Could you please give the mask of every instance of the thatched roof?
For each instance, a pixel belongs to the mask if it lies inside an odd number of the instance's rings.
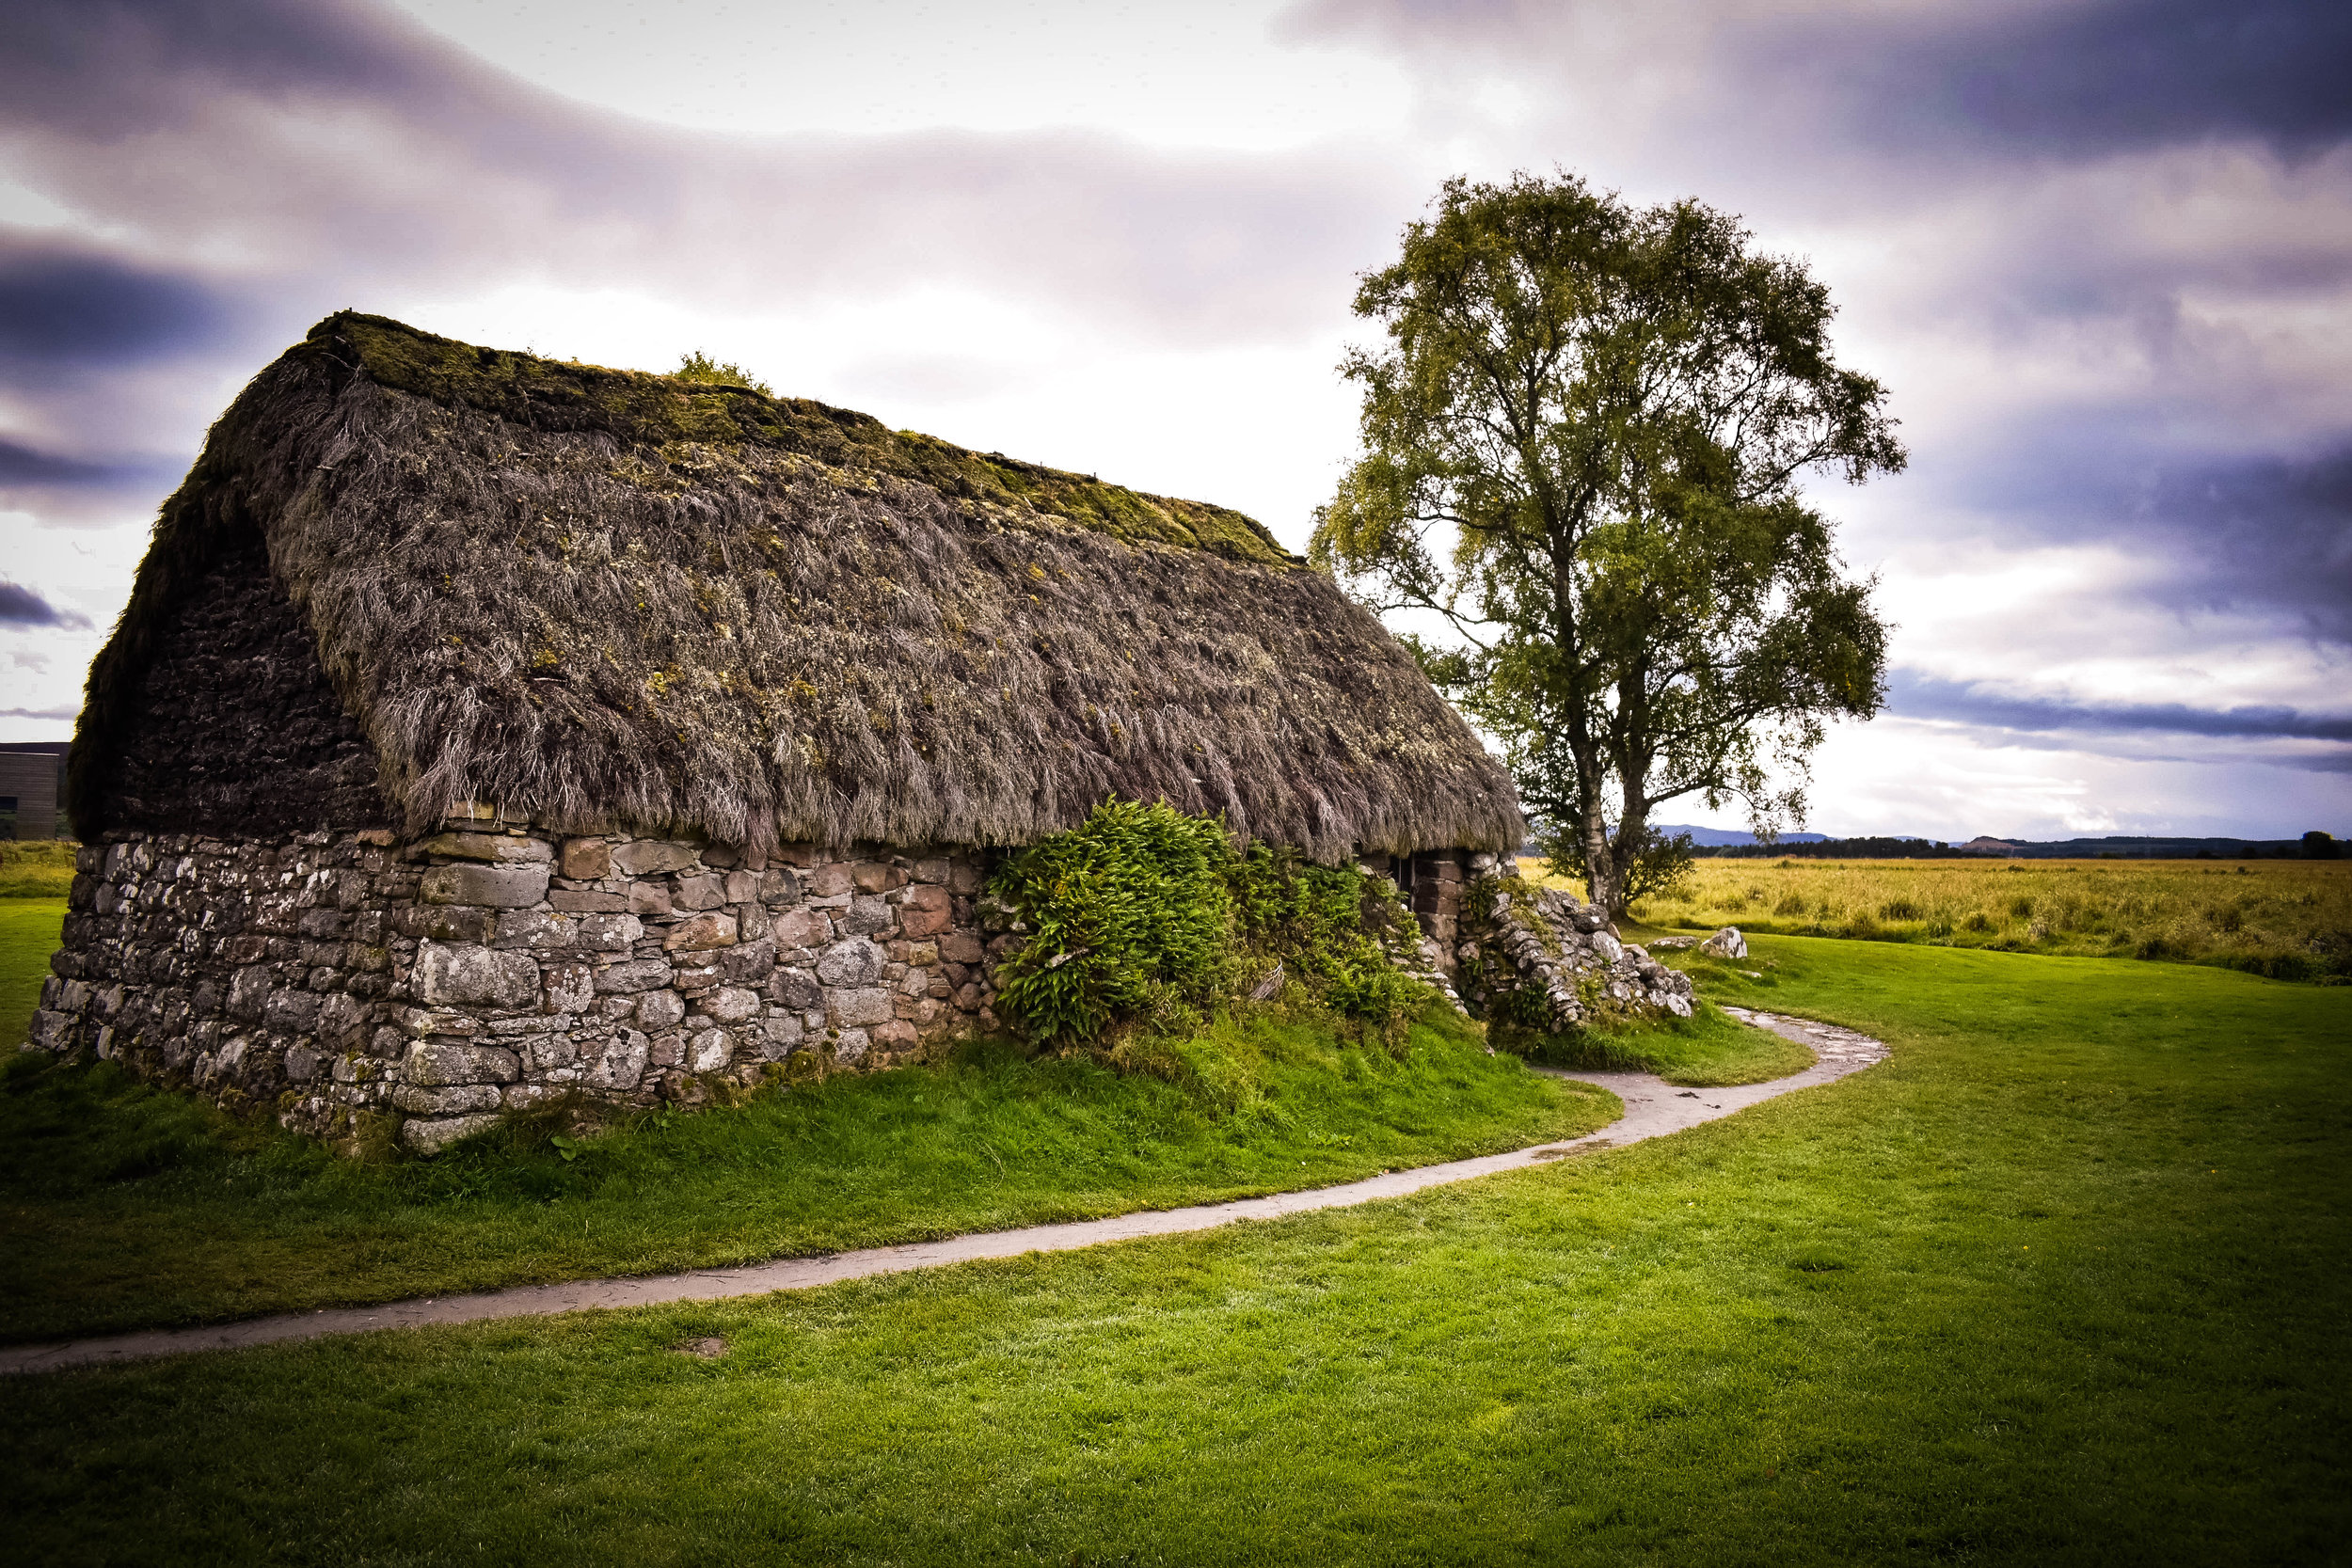
[[[260,531],[272,572],[310,624],[326,676],[376,752],[381,798],[420,827],[466,800],[496,800],[560,825],[616,820],[736,842],[1019,843],[1071,825],[1108,793],[1227,813],[1236,830],[1333,858],[1353,851],[1518,845],[1524,830],[1507,777],[1377,622],[1244,515],[952,446],[821,404],[464,345],[378,318],[345,312],[325,320],[240,394],[163,515],[120,626],[94,666],[75,753],[78,800],[97,802],[119,756],[129,704],[165,624],[234,530]]]

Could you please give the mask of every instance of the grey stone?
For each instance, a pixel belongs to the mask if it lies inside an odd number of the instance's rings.
[[[463,1138],[495,1126],[500,1118],[494,1112],[437,1118],[410,1118],[402,1127],[402,1140],[420,1153],[432,1154]]]
[[[711,1020],[723,1024],[739,1024],[756,1017],[760,1011],[760,1000],[756,992],[743,988],[721,987],[702,997],[698,1004],[700,1010]]]
[[[591,951],[625,952],[644,935],[644,926],[637,916],[623,911],[584,915],[577,921],[579,945]]]
[[[675,991],[663,990],[646,992],[638,998],[635,1016],[638,1025],[647,1031],[657,1033],[675,1027],[685,1018],[686,1004]]]
[[[728,902],[725,892],[724,879],[717,875],[706,873],[701,875],[682,876],[676,879],[672,900],[676,909],[698,911],[721,908]]]
[[[732,1052],[732,1038],[724,1029],[709,1028],[695,1034],[690,1042],[688,1063],[689,1070],[699,1073],[719,1071],[728,1065]]]
[[[501,1091],[495,1085],[481,1084],[432,1088],[410,1085],[400,1085],[391,1091],[390,1100],[395,1108],[414,1115],[439,1116],[498,1109],[501,1100]]]
[[[471,861],[502,863],[534,863],[549,862],[553,852],[547,843],[533,838],[460,832],[440,834],[419,845],[417,848],[431,855]]]
[[[835,1027],[864,1026],[886,1022],[895,1016],[890,992],[880,989],[830,988],[825,992],[828,1020]]]
[[[774,1013],[767,1019],[764,1031],[765,1041],[760,1053],[765,1060],[780,1060],[798,1047],[804,1036],[804,1025],[795,1013]]]
[[[596,970],[586,963],[568,962],[547,965],[544,972],[544,1006],[551,1011],[559,1013],[577,1013],[585,1011],[592,1004],[595,993]]]
[[[521,947],[539,950],[569,948],[578,942],[578,928],[574,920],[564,914],[532,909],[501,911],[497,917],[494,939],[501,947]]]
[[[596,980],[596,990],[601,993],[625,993],[647,990],[669,985],[673,976],[672,965],[655,958],[616,962],[599,971]]]
[[[406,1083],[430,1087],[495,1082],[513,1082],[520,1076],[519,1061],[515,1053],[502,1047],[475,1045],[451,1040],[430,1039],[412,1042],[401,1067]]]
[[[546,901],[555,910],[574,913],[628,911],[630,900],[624,894],[584,890],[551,889]]]
[[[419,896],[424,903],[505,909],[527,908],[543,900],[548,889],[549,872],[546,865],[498,865],[454,864],[431,868],[419,879]]]
[[[835,1062],[844,1065],[851,1065],[864,1058],[868,1052],[870,1040],[867,1031],[862,1027],[841,1030],[833,1042],[833,1057]]]
[[[513,1010],[537,1007],[541,999],[539,961],[527,953],[501,952],[481,946],[446,944],[421,942],[411,986],[417,1000],[429,1006],[484,1006]]]
[[[799,879],[791,869],[779,867],[767,870],[761,877],[759,886],[759,897],[762,902],[781,908],[797,903],[802,895]]]
[[[805,970],[783,969],[774,974],[766,989],[771,1000],[781,1006],[803,1012],[814,1010],[821,1005],[821,990],[816,978]]]
[[[647,1066],[650,1045],[647,1036],[638,1030],[620,1030],[587,1070],[586,1081],[591,1086],[610,1090],[627,1090],[636,1087]]]
[[[888,902],[881,896],[859,895],[854,896],[847,912],[837,917],[837,928],[848,934],[862,934],[877,932],[886,929],[893,924],[894,914]]]
[[[826,985],[858,987],[871,985],[882,973],[885,958],[883,949],[861,936],[842,941],[826,951],[817,965],[818,978]]]
[[[701,913],[674,927],[663,940],[663,948],[668,951],[693,951],[735,944],[738,939],[738,923],[732,915],[719,912]]]
[[[1726,927],[1720,929],[1700,945],[1699,950],[1703,954],[1727,959],[1745,958],[1748,955],[1748,947],[1741,933],[1736,927]]]
[[[270,995],[264,1006],[262,1021],[265,1027],[288,1034],[308,1035],[312,1031],[318,1015],[320,999],[316,993],[280,989]]]
[[[612,863],[628,876],[642,877],[686,870],[697,864],[699,854],[693,846],[670,841],[637,840],[615,847],[612,853]]]
[[[250,1022],[262,1019],[274,982],[273,973],[267,965],[250,965],[237,971],[231,982],[227,1010],[231,1017]],[[87,1005],[86,1001],[69,1000],[69,1006],[72,1011],[82,1011]],[[89,992],[85,987],[80,996],[86,999]]]

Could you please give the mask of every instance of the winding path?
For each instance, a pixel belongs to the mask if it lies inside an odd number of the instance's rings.
[[[1883,1044],[1837,1026],[1727,1007],[1723,1010],[1807,1046],[1817,1053],[1814,1067],[1774,1082],[1720,1088],[1681,1089],[1645,1072],[1542,1070],[1607,1087],[1623,1101],[1627,1114],[1609,1127],[1579,1138],[1505,1153],[1392,1172],[1346,1184],[1220,1203],[962,1236],[939,1241],[658,1275],[576,1281],[356,1307],[275,1315],[202,1327],[134,1333],[0,1349],[0,1373],[22,1373],[375,1330],[755,1295],[972,1260],[1061,1251],[1371,1202],[1544,1163],[1597,1148],[1619,1147],[1680,1131],[1798,1089],[1834,1082],[1885,1058]]]

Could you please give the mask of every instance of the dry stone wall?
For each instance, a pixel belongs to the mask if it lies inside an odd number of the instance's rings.
[[[258,839],[132,832],[83,848],[63,939],[27,1046],[65,1054],[88,1050],[154,1079],[189,1084],[233,1106],[272,1108],[286,1124],[324,1137],[344,1133],[365,1114],[393,1116],[409,1146],[429,1150],[487,1125],[501,1113],[564,1094],[616,1105],[700,1101],[723,1082],[748,1085],[795,1061],[847,1068],[886,1065],[942,1038],[993,1025],[992,973],[1015,939],[982,932],[978,911],[985,869],[977,852],[790,847],[764,858],[716,846],[625,834],[557,836],[484,810],[409,844],[382,830]]]
[[[1491,866],[1482,866],[1477,896],[1469,902],[1488,911],[1483,922],[1466,922],[1456,947],[1458,990],[1481,1016],[1504,1018],[1527,1027],[1562,1031],[1577,1029],[1606,1014],[1692,1016],[1693,984],[1689,976],[1661,964],[1639,945],[1623,942],[1604,911],[1559,889],[1535,889],[1518,877],[1498,878]]]

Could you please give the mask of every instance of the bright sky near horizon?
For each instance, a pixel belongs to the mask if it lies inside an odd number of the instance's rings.
[[[1644,202],[1691,195],[1743,215],[1765,246],[1805,255],[1840,305],[1840,355],[1888,382],[1914,463],[1898,478],[1815,491],[1898,626],[1886,715],[1837,730],[1818,761],[1812,826],[1832,832],[2052,837],[2098,832],[2352,833],[2352,8],[2289,3],[1669,0],[1643,8],[1506,0],[1148,4],[628,4],[576,0],[21,0],[0,22],[0,739],[69,735],[82,673],[126,594],[153,513],[237,387],[326,310],[357,305],[460,338],[659,370],[693,346],[746,364],[776,385],[959,441],[1249,510],[1296,547],[1353,445],[1354,398],[1336,377],[1355,274],[1380,263],[1446,176],[1566,167]],[[1736,827],[1737,809],[1665,815]]]

